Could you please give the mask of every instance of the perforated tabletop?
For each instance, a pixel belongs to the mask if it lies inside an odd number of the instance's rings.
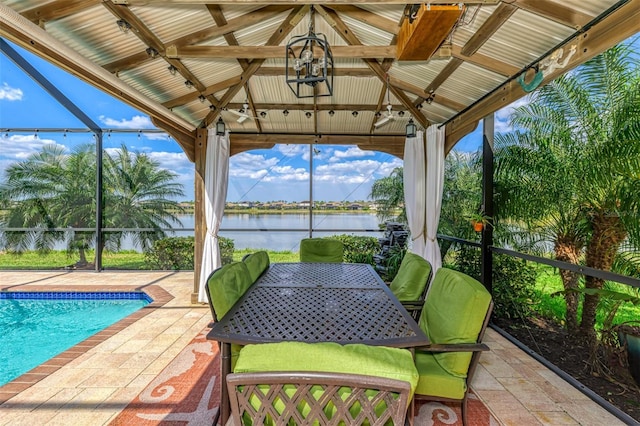
[[[276,263],[271,265],[269,270],[257,281],[256,286],[283,287],[317,287],[340,288],[378,288],[384,284],[376,272],[369,265],[363,264],[335,263]]]
[[[288,341],[358,343],[399,347],[411,347],[427,344],[429,340],[371,267],[365,264],[338,264],[298,263],[294,264],[273,264],[269,269],[219,322],[215,323],[207,338],[229,343],[243,344]]]

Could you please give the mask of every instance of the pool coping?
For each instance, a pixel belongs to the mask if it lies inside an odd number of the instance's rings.
[[[103,288],[94,286],[72,285],[62,285],[58,286],[46,285],[31,285],[27,286],[16,286],[16,288],[0,290],[4,292],[89,292],[93,293],[142,292],[147,294],[153,301],[144,307],[82,341],[0,387],[0,405],[47,377],[72,361],[152,312],[172,300],[175,297],[158,285],[137,286],[133,285],[110,285]]]

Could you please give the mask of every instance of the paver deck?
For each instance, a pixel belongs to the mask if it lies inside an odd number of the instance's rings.
[[[0,425],[94,425],[107,424],[137,396],[212,319],[207,305],[190,303],[193,284],[193,272],[101,272],[71,271],[49,272],[1,271],[0,276],[0,289],[26,290],[39,288],[60,289],[69,288],[99,291],[117,287],[122,289],[141,288],[152,289],[163,304],[107,330],[90,343],[75,347],[56,362],[43,364],[37,371],[37,382],[31,376],[0,388]],[[505,425],[612,425],[625,424],[490,328],[484,338],[492,351],[483,354],[472,388],[499,421]]]

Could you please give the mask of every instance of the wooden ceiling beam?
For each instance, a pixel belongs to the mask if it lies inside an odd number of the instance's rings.
[[[463,63],[463,60],[456,58],[451,58],[445,67],[438,74],[424,90],[426,93],[430,94],[435,92]]]
[[[228,23],[219,4],[207,4],[206,6],[214,21],[218,27],[222,27],[227,25]],[[223,36],[226,42],[231,46],[239,46],[239,44],[233,33],[225,33]],[[248,68],[249,63],[246,59],[236,58],[243,71]]]
[[[205,89],[202,93],[203,95],[208,97],[213,94],[220,91],[225,90],[241,82],[241,76],[236,76],[207,87]],[[181,106],[197,100],[199,95],[200,94],[196,92],[192,92],[187,94],[163,103],[162,105],[169,109]],[[217,107],[218,105],[213,104]]]
[[[380,15],[371,12],[354,5],[348,4],[325,4],[324,7],[334,10],[351,18],[391,34],[397,35],[400,28],[398,22],[385,18]]]
[[[640,32],[640,0],[631,0],[606,16],[600,18],[584,31],[565,41],[562,46],[556,46],[567,51],[573,45],[577,45],[577,52],[571,58],[565,68],[555,70],[549,74],[545,74],[542,85],[546,84],[575,67],[598,55],[613,46]],[[478,121],[526,95],[520,84],[516,82],[515,78],[511,78],[474,104],[454,117],[446,123],[446,139],[445,148],[446,152],[450,151],[458,141],[476,126]]]
[[[452,56],[456,58],[461,59],[469,63],[504,76],[513,76],[521,70],[518,67],[505,63],[495,58],[476,53],[470,56],[464,55],[462,52],[462,47],[453,44],[452,49]]]
[[[467,42],[460,52],[466,56],[470,56],[477,52],[481,47],[509,18],[517,9],[515,6],[507,3],[500,3],[494,11]]]
[[[127,6],[114,5],[112,2],[107,1],[102,3],[117,17],[126,21],[130,24],[135,31],[132,31],[143,43],[157,51],[159,55],[165,59],[171,65],[175,67],[177,71],[185,78],[185,82],[189,81],[197,92],[196,97],[206,91],[206,86],[178,59],[166,57],[166,47],[153,31],[146,26]],[[218,100],[211,94],[205,95],[213,105],[218,105]]]
[[[209,112],[199,127],[206,127],[214,121],[219,114],[220,109],[225,107],[243,86],[244,82],[248,81],[251,76],[261,67],[265,60],[263,59],[257,59],[252,61],[247,69],[241,75],[241,83],[235,85],[228,89],[221,99],[219,104],[219,108],[214,111]],[[310,8],[309,4],[302,6],[298,6],[292,10],[288,16],[284,21],[265,43],[265,47],[279,45],[303,18],[307,13]]]
[[[277,46],[188,46],[182,47],[168,46],[167,51],[167,55],[172,58],[189,59],[210,59],[227,58],[234,59],[238,58],[257,59],[279,59],[285,57],[285,50],[283,46]],[[395,58],[396,46],[359,46],[331,46],[331,51],[334,58]]]
[[[372,72],[370,68],[347,68],[337,67],[332,70],[334,77],[376,77],[376,75]],[[284,76],[285,72],[284,67],[265,67],[261,67],[261,68],[253,74],[256,76]],[[290,73],[295,74],[294,68],[290,68]]]
[[[361,46],[362,44],[358,38],[348,27],[337,14],[335,11],[318,6],[318,12],[333,29],[351,46]],[[395,97],[399,99],[405,107],[421,126],[425,128],[429,125],[427,118],[412,104],[410,99],[401,91],[394,87],[390,87],[391,90]],[[387,74],[384,68],[374,59],[366,59],[362,59],[376,75],[385,86]]]
[[[21,15],[38,25],[51,21],[64,18],[73,14],[84,11],[83,10],[100,4],[103,0],[59,0],[29,9],[21,13]]]
[[[515,0],[511,3],[520,9],[539,15],[558,23],[564,25],[577,29],[581,28],[590,22],[595,17],[580,11],[574,7],[568,7],[559,2],[547,0]]]
[[[269,5],[261,8],[252,12],[230,20],[223,26],[217,26],[198,31],[164,43],[167,46],[173,45],[178,47],[182,47],[216,38],[232,32],[246,28],[264,21],[293,7],[293,5]],[[130,69],[142,64],[149,60],[148,56],[145,52],[141,52],[103,65],[104,68],[113,73]]]
[[[385,152],[403,159],[406,136],[404,134],[400,135],[378,135],[334,134],[301,134],[235,133],[230,133],[231,155],[255,149],[267,149],[271,148],[276,144],[308,144],[345,145],[356,145],[364,150],[371,150]]]

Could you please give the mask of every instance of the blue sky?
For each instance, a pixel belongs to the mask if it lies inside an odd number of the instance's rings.
[[[48,133],[42,129],[60,128],[69,129],[86,127],[4,55],[0,54],[0,135],[0,178],[8,165],[38,151],[45,144],[53,143],[62,145],[69,149],[78,144],[94,142],[92,133]],[[253,151],[233,156],[230,161],[230,178],[227,201],[268,201],[272,200],[301,201],[309,199],[309,145],[277,145],[274,149]],[[328,201],[367,200],[373,180],[389,175],[393,168],[403,165],[401,160],[388,154],[361,150],[356,147],[322,145],[314,156],[314,199]],[[24,50],[12,45],[19,53],[102,128],[121,129],[154,129],[148,116],[98,90]],[[193,183],[194,167],[176,142],[165,134],[139,133],[114,133],[105,135],[103,142],[106,150],[118,148],[124,143],[132,151],[146,152],[163,167],[173,171],[185,190],[184,200],[193,200]],[[474,132],[463,139],[456,146],[456,150],[472,152],[477,150],[481,143],[481,125]],[[496,131],[505,130],[509,108],[496,113]],[[6,131],[6,129],[29,128],[29,132]]]

